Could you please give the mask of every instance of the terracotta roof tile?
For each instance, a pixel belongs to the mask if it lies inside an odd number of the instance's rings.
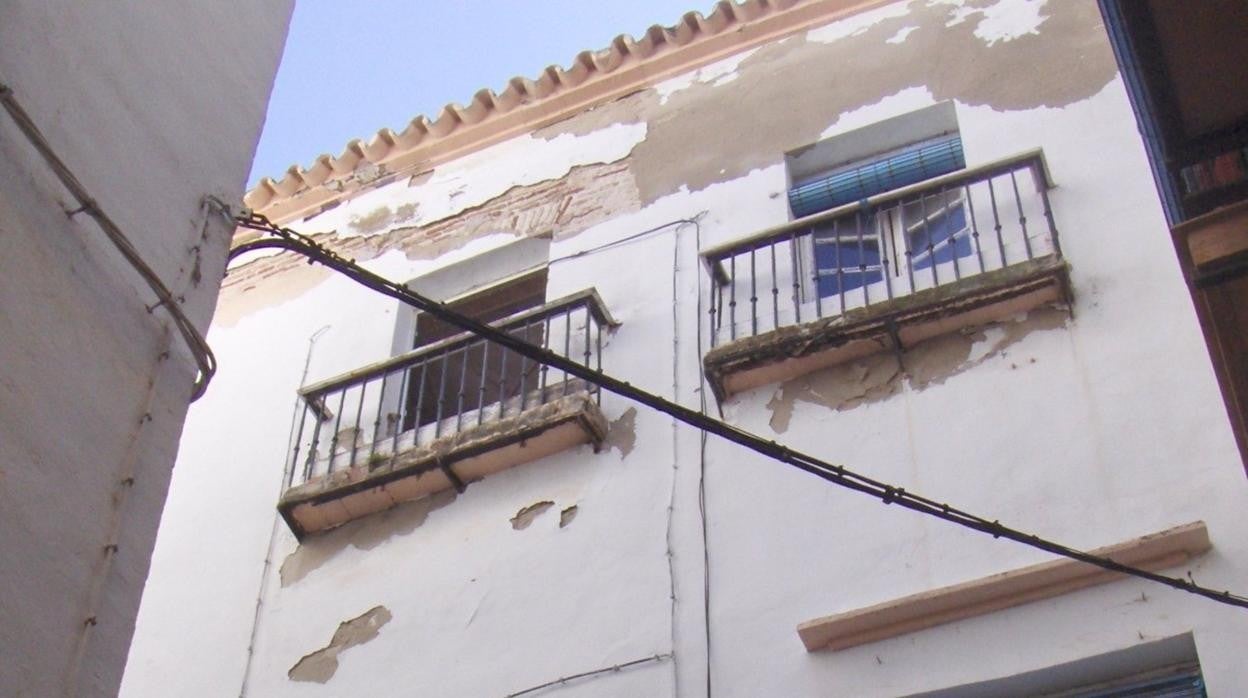
[[[709,15],[688,11],[674,27],[652,26],[638,39],[619,34],[605,50],[580,52],[568,68],[551,65],[535,78],[513,77],[500,95],[488,89],[479,90],[467,105],[447,104],[433,120],[418,115],[399,133],[384,128],[367,141],[353,139],[339,156],[321,155],[307,168],[294,164],[279,181],[266,177],[243,197],[245,205],[278,220],[287,220],[310,213],[342,192],[367,183],[384,174],[401,171],[417,165],[426,167],[522,133],[569,116],[589,106],[770,39],[881,2],[877,0],[721,0]]]

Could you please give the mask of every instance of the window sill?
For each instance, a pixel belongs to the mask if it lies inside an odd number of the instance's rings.
[[[899,351],[920,341],[998,320],[1048,304],[1070,302],[1069,266],[1058,255],[1049,255],[964,279],[958,283],[939,286],[828,318],[785,327],[734,341],[710,350],[703,359],[704,371],[713,390],[720,401],[746,390],[783,381],[879,352]]]
[[[606,436],[607,423],[592,395],[583,390],[528,409],[514,416],[472,427],[416,447],[399,451],[394,459],[387,457],[377,464],[362,463],[290,488],[281,497],[277,508],[298,540],[394,506],[452,488],[463,490],[465,483],[587,443],[599,448]]]
[[[798,626],[798,634],[808,651],[845,649],[1067,593],[1083,588],[1123,579],[1123,575],[1086,564],[1063,558],[909,596],[868,607],[805,622]],[[1094,555],[1108,557],[1118,562],[1151,571],[1174,567],[1212,548],[1205,523],[1198,521],[1091,551]]]

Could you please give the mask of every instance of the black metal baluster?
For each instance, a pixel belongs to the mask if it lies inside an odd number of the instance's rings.
[[[358,399],[357,412],[354,429],[352,437],[352,444],[349,467],[354,467],[356,460],[356,455],[358,450],[361,433],[362,412],[365,399],[367,386],[370,381],[366,380],[361,385],[360,394]]]
[[[864,257],[864,237],[862,221],[863,215],[862,207],[860,206],[857,211],[855,218],[856,224],[859,267],[859,279],[862,284],[864,299],[864,306],[870,306],[869,291],[869,284],[866,277],[866,267]]]
[[[716,300],[720,286],[715,276],[715,271],[719,266],[718,260],[709,261],[709,276],[710,274],[708,299],[709,331],[710,345],[713,349],[716,345]]]
[[[1033,179],[1041,196],[1044,214],[1049,228],[1051,244],[1056,255],[1060,257],[1062,253],[1059,236],[1054,217],[1050,204],[1047,188],[1043,185],[1042,181],[1033,170]]]
[[[758,335],[757,293],[756,274],[756,249],[752,247],[750,250],[751,299],[750,297],[751,309],[751,321],[752,335]]]
[[[585,319],[584,354],[584,366],[588,368],[590,365],[590,359],[592,355],[591,346],[591,311],[588,303],[584,305]]]
[[[571,319],[571,309],[569,308],[564,310],[564,322],[565,336],[563,357],[567,358],[571,358],[570,349],[570,337],[572,332]],[[566,396],[571,375],[564,371],[561,395]]]
[[[995,190],[991,176],[987,180],[990,197],[991,206],[994,223],[994,227],[1000,255],[1000,261],[1001,269],[1005,267],[1007,263],[1005,249],[1002,234],[1002,226],[995,194]]]
[[[392,461],[397,457],[398,451],[398,443],[399,437],[403,430],[404,416],[404,409],[408,398],[406,390],[408,380],[408,376],[411,371],[411,367],[407,366],[402,369],[401,380],[398,395],[398,409],[394,417],[391,456]]]
[[[1033,255],[1027,230],[1027,221],[1024,211],[1015,171],[1011,169],[1010,174],[1011,182],[1016,202],[1025,250],[1028,260],[1032,259]]]
[[[800,261],[798,250],[798,237],[796,231],[794,230],[790,232],[790,252],[792,268],[793,288],[793,300],[795,315],[795,322],[800,324],[801,320],[800,306],[801,300],[800,286],[802,277]],[[816,287],[815,291],[816,297],[819,291]],[[721,315],[722,313],[722,300],[721,302]]]
[[[335,417],[335,422],[331,444],[329,459],[327,463],[327,474],[332,471],[338,443],[341,420],[345,405],[345,398],[346,388],[340,390],[340,402]]]
[[[913,268],[913,252],[911,248],[905,213],[906,203],[903,201],[898,201],[898,226],[900,229],[900,236],[902,240],[907,273],[907,278],[909,286],[909,292],[914,293],[916,289]]]
[[[877,221],[878,241],[882,272],[886,289],[886,298],[892,300],[893,294],[889,261],[889,248],[894,244],[884,232],[878,221],[886,220],[887,212],[877,208],[872,214],[872,218]],[[886,217],[881,218],[882,215]]]
[[[736,340],[736,317],[735,312],[737,303],[736,300],[736,284],[735,275],[736,257],[735,255],[730,258],[730,274],[729,278],[730,288],[730,339]]]
[[[384,406],[385,391],[386,385],[389,375],[389,371],[384,371],[381,377],[381,387],[379,394],[378,403],[372,438],[370,442],[368,458],[367,462],[370,467],[372,466],[380,431],[380,427]]]
[[[943,216],[945,223],[950,229],[950,233],[945,244],[949,248],[954,270],[955,281],[960,281],[961,277],[959,263],[959,255],[957,250],[958,236],[962,231],[961,229],[953,230],[951,220],[952,218],[951,207],[947,191],[943,185],[941,191],[941,200],[944,207],[944,212]]]
[[[289,489],[293,484],[295,471],[297,466],[299,453],[301,444],[304,434],[304,430],[307,414],[310,408],[305,398],[303,401],[303,410],[300,417],[298,430],[294,446],[294,452],[290,461],[289,471],[285,480],[285,488]]]
[[[435,430],[434,435],[435,439],[441,436],[442,420],[445,407],[445,388],[447,375],[449,372],[449,364],[450,348],[448,347],[442,352],[442,360],[439,378],[438,396],[436,408],[435,425]]]
[[[822,290],[820,286],[820,275],[824,272],[819,265],[818,254],[819,240],[817,234],[812,232],[811,236],[812,244],[811,248],[813,260],[811,277],[811,284],[813,291],[817,319],[822,317]],[[833,225],[832,244],[836,253],[837,262],[839,266],[839,248],[837,240],[837,229],[838,221],[834,220]]]
[[[422,360],[419,379],[414,421],[413,447],[419,446],[419,442],[422,414],[423,403],[425,395],[427,368],[432,361],[432,357],[427,357]]]
[[[546,392],[548,380],[548,373],[549,367],[543,364],[540,370],[540,382],[539,391],[540,401],[543,405],[546,401]],[[550,315],[546,315],[543,320],[543,347],[548,349],[550,345]]]
[[[499,347],[500,359],[500,372],[498,384],[498,402],[499,408],[497,417],[498,421],[504,418],[506,410],[506,376],[507,360],[511,352],[503,347]]]
[[[525,410],[527,402],[527,390],[528,358],[522,355],[521,359],[519,376],[520,384],[519,392],[520,402],[519,407],[521,413]],[[523,327],[521,338],[524,342],[529,342],[528,322],[526,322]]]
[[[927,204],[927,196],[920,197],[921,213],[921,224],[927,244],[928,261],[931,273],[934,288],[939,285],[935,255],[935,249],[929,220]]]
[[[774,237],[769,243],[771,271],[773,306],[773,329],[779,328],[778,301],[778,288],[777,267]]]
[[[722,324],[724,313],[723,288],[723,284],[716,283],[716,290],[718,313],[716,320],[715,334],[722,328]]]
[[[977,258],[980,273],[984,272],[985,268],[981,245],[980,236],[977,225],[972,195],[968,184],[963,187],[969,216],[973,242]]]
[[[469,342],[465,344],[461,354],[461,374],[459,382],[457,405],[456,424],[456,433],[462,430],[464,407],[464,400],[466,389],[466,379],[467,369],[471,359],[471,350],[472,343]]]
[[[833,220],[833,242],[835,270],[837,283],[840,315],[844,315],[846,309],[844,276],[844,272],[842,258],[842,247],[839,230],[839,219]],[[821,318],[821,312],[819,308],[821,294],[816,287],[816,293],[817,311]],[[818,266],[816,263],[816,270]]]
[[[596,365],[596,369],[600,374],[602,371],[602,324],[596,321],[596,354],[595,359]],[[601,397],[602,391],[600,387],[595,387],[596,404],[601,404]]]
[[[480,383],[478,392],[477,425],[483,424],[484,406],[489,360],[489,351],[490,342],[486,341],[483,344],[483,355],[481,369]]]
[[[321,429],[324,424],[319,412],[315,419],[315,423],[313,427],[313,434],[311,443],[304,468],[302,481],[306,482],[311,479],[317,455]],[[323,409],[325,404],[323,395],[318,394],[314,396],[307,396],[306,401],[317,400]]]

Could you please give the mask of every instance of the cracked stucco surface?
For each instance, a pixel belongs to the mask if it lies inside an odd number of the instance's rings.
[[[536,518],[549,509],[554,506],[554,502],[549,500],[544,500],[521,508],[510,520],[513,530],[522,530],[528,528]]]
[[[783,433],[788,430],[796,403],[801,402],[837,411],[850,410],[864,404],[887,399],[906,389],[920,391],[966,371],[991,359],[1006,356],[1009,349],[1032,333],[1064,328],[1070,318],[1066,311],[1045,306],[1030,312],[1024,317],[949,334],[921,342],[907,349],[899,359],[895,353],[883,352],[786,381],[776,389],[766,406],[771,414],[769,425],[776,433]],[[1025,358],[1009,364],[1013,370],[1034,362],[1035,358]]]
[[[356,617],[340,623],[330,642],[323,648],[304,656],[288,672],[288,676],[292,681],[326,683],[333,677],[339,666],[338,656],[344,651],[371,641],[378,637],[382,628],[392,619],[392,613],[384,606],[377,606]]]
[[[619,417],[610,421],[607,434],[606,443],[609,448],[614,448],[619,451],[622,458],[627,457],[632,451],[636,442],[635,424],[637,412],[636,407],[628,407]]]
[[[1016,0],[971,0],[961,3],[912,1],[859,21],[840,22],[742,53],[691,73],[676,86],[646,89],[593,108],[480,155],[475,170],[462,163],[425,172],[340,203],[300,225],[342,254],[364,261],[396,248],[412,259],[431,259],[484,234],[504,232],[518,236],[549,234],[564,238],[682,191],[698,191],[783,162],[784,153],[813,143],[835,131],[842,116],[909,90],[924,90],[932,102],[948,100],[1005,111],[1061,107],[1094,96],[1117,74],[1095,2],[1032,2],[1022,24],[1001,25]],[[296,297],[326,277],[284,254],[256,260],[231,272],[224,286],[217,319],[227,325],[253,310]],[[551,152],[553,166],[535,169],[524,161],[528,152]]]
[[[458,494],[454,489],[436,493],[428,497],[402,504],[362,521],[354,521],[320,535],[309,537],[284,559],[279,569],[281,585],[287,587],[295,584],[329,561],[340,552],[349,547],[367,551],[378,547],[395,537],[408,535],[424,524],[431,513],[455,501]]]

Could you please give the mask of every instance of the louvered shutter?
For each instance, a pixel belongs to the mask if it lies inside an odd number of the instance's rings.
[[[1178,675],[1173,675],[1162,678],[1155,678],[1118,686],[1073,694],[1070,698],[1208,698],[1199,670],[1191,670]]]
[[[964,168],[965,164],[960,136],[953,135],[921,143],[897,153],[795,185],[788,193],[791,210],[796,217],[805,216]]]

